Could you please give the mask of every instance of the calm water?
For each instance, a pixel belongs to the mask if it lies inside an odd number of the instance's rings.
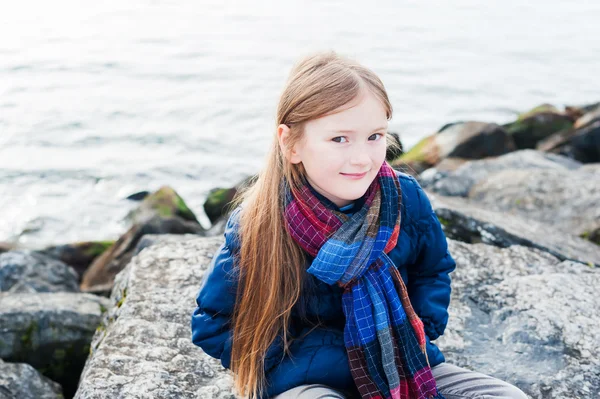
[[[600,101],[600,3],[596,1],[579,2],[517,1],[291,1],[252,2],[244,1],[115,1],[89,2],[58,0],[50,2],[40,1],[3,2],[0,18],[0,241],[18,239],[21,244],[34,247],[77,240],[116,238],[126,227],[120,220],[133,205],[122,199],[136,190],[152,190],[169,183],[178,191],[208,227],[201,206],[210,187],[229,186],[259,169],[273,130],[276,102],[291,66],[301,56],[314,50],[331,48],[361,61],[379,74],[388,89],[395,111],[390,130],[399,132],[407,148],[448,121],[467,119],[503,122],[540,103],[577,104]]]

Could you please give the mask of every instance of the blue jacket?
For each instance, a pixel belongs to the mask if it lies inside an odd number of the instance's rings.
[[[343,334],[345,316],[342,307],[342,288],[326,284],[307,272],[306,284],[301,298],[292,310],[292,324],[290,328],[292,336],[303,338],[294,340],[290,347],[292,357],[283,354],[281,335],[274,341],[265,356],[265,373],[268,385],[264,398],[268,398],[302,384],[320,383],[345,391],[350,395],[358,395],[350,372]],[[427,353],[431,367],[445,361],[444,356],[432,341],[442,335],[448,322],[447,309],[450,301],[451,281],[449,274],[455,269],[455,262],[448,251],[446,237],[425,193],[413,177],[398,172],[402,193],[401,228],[397,246],[388,254],[398,269],[407,287],[412,305],[424,324],[427,342]],[[196,301],[197,305],[191,318],[192,341],[212,357],[220,359],[225,369],[230,367],[232,336],[230,318],[233,311],[237,283],[232,272],[234,261],[233,253],[239,248],[236,232],[240,210],[239,206],[231,213],[224,232],[225,240],[216,253],[205,275]]]

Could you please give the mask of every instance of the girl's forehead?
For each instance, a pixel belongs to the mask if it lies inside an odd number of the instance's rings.
[[[329,114],[319,118],[308,121],[306,125],[308,131],[315,130],[328,133],[337,132],[349,134],[367,132],[371,132],[383,128],[387,128],[388,122],[386,112],[381,102],[377,99],[368,99],[338,112]]]

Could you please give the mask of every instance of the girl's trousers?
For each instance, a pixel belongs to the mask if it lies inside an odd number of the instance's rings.
[[[438,391],[447,399],[528,399],[527,395],[518,388],[506,382],[496,378],[443,362],[435,366],[431,370],[437,384]],[[311,384],[295,387],[272,398],[275,399],[359,399],[356,393],[345,392],[334,389],[322,384]]]

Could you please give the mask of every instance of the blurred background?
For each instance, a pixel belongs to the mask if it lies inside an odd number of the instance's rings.
[[[515,119],[515,115],[542,103],[577,105],[594,102],[600,98],[599,2],[497,1],[279,1],[115,1],[89,2],[58,0],[50,2],[30,1],[3,3],[0,23],[0,240],[32,248],[74,241],[116,239],[126,227],[123,217],[139,204],[124,199],[139,190],[153,191],[166,184],[176,189],[206,228],[210,224],[201,207],[211,188],[234,186],[244,177],[259,170],[273,133],[277,99],[292,65],[306,53],[329,48],[358,60],[379,74],[387,88],[395,111],[389,130],[398,132],[406,149],[450,121],[475,120],[502,123]]]

